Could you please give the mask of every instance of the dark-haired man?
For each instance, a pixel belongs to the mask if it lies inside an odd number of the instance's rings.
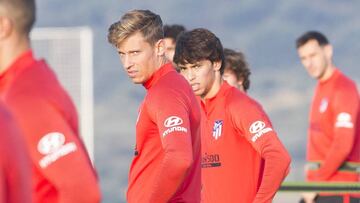
[[[307,181],[334,182],[359,182],[360,156],[360,120],[359,116],[360,108],[359,94],[355,83],[341,72],[332,62],[333,50],[327,38],[321,33],[317,31],[309,31],[300,36],[296,42],[296,46],[301,62],[309,75],[319,81],[318,82],[313,100],[310,115],[310,123],[308,132],[307,165]],[[315,193],[304,193],[304,200],[306,203],[317,202],[328,202],[332,203],[353,202],[359,202],[359,195],[343,194],[338,195],[330,194],[321,194],[317,196]]]
[[[258,203],[271,202],[276,192],[286,175],[289,168],[290,158],[288,153],[278,138],[267,116],[259,104],[244,93],[222,80],[222,75],[224,71],[224,59],[223,48],[219,39],[211,32],[205,29],[196,29],[182,34],[177,41],[174,61],[180,72],[188,81],[194,92],[198,96],[202,111],[201,137],[202,141],[202,202],[207,203],[232,202],[243,203]]]
[[[237,88],[241,91],[247,92],[250,86],[250,81],[249,77],[251,73],[250,71],[244,55],[242,52],[238,52],[231,49],[226,49],[225,47],[224,51],[225,61],[225,67],[223,75],[223,78],[228,84]]]
[[[168,60],[172,62],[173,61],[174,51],[175,53],[176,40],[179,35],[186,30],[184,26],[176,24],[172,25],[164,25],[163,29],[164,31],[164,35],[165,51],[165,55]]]

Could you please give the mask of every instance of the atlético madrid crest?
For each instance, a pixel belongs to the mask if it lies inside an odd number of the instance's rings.
[[[213,131],[213,136],[215,139],[215,140],[219,139],[222,133],[223,124],[223,120],[217,120],[214,122]]]

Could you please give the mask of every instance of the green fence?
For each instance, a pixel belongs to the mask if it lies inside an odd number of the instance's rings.
[[[341,193],[345,193],[343,192],[350,193],[356,193],[360,194],[360,183],[344,183],[314,182],[284,182],[281,186],[279,190],[281,192],[322,192]]]

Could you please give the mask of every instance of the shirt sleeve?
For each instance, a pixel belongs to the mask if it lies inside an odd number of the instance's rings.
[[[192,165],[193,159],[191,135],[190,122],[190,106],[186,100],[186,96],[181,93],[170,89],[165,90],[167,91],[162,91],[161,94],[157,95],[156,100],[150,110],[157,124],[164,153],[164,156],[157,170],[153,185],[153,191],[150,192],[150,203],[163,203],[168,202],[175,193],[183,181],[188,168]]]
[[[272,126],[270,121],[260,105],[253,101],[245,103],[232,104],[235,109],[231,111],[236,113],[232,113],[233,121],[240,134],[243,135],[260,155],[264,161],[264,166],[263,177],[261,178],[261,183],[254,200],[255,203],[271,202],[276,192],[289,171],[289,167],[291,159],[287,151],[279,139]],[[246,111],[239,113],[239,109],[246,109]]]
[[[359,96],[355,86],[345,86],[345,85],[338,89],[337,89],[331,104],[331,108],[333,112],[333,125],[334,139],[324,161],[321,166],[317,172],[313,174],[312,180],[317,181],[324,181],[331,177],[338,169],[344,162],[348,156],[351,152],[354,145],[356,133],[355,131],[356,127],[356,122],[358,118],[359,110]]]
[[[35,166],[45,179],[50,182],[57,191],[60,203],[84,202],[93,203],[100,202],[100,193],[95,172],[88,157],[87,153],[80,138],[60,111],[49,102],[35,97],[31,98],[27,98],[26,103],[19,99],[10,105],[25,135],[27,145],[30,152],[30,156]]]

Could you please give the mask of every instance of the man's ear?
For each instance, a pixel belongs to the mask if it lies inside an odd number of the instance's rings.
[[[12,22],[9,18],[4,16],[0,16],[0,39],[2,39],[6,38],[10,35],[13,30],[13,26]]]
[[[327,59],[331,61],[333,54],[333,49],[332,45],[329,44],[324,46],[325,54],[327,58]]]
[[[219,71],[221,67],[222,63],[221,61],[217,61],[213,62],[213,67],[215,71]]]
[[[237,80],[237,84],[240,86],[242,86],[244,82],[244,79],[243,78],[239,78],[241,79]]]
[[[165,43],[163,39],[158,40],[155,44],[155,51],[158,56],[164,56],[165,54]]]

